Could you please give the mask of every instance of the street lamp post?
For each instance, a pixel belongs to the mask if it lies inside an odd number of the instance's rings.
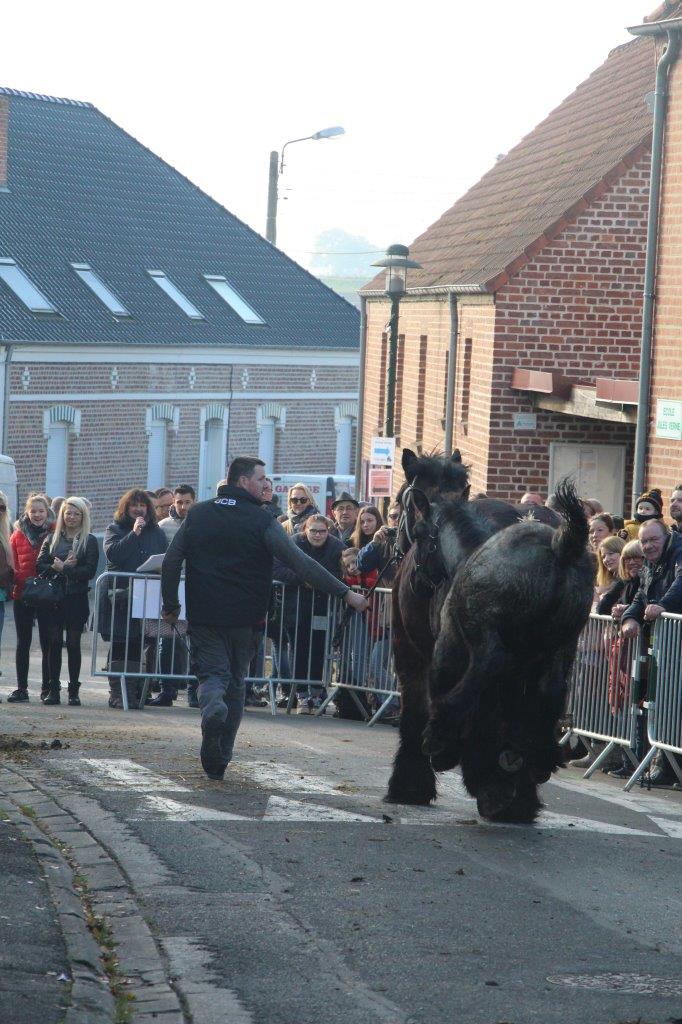
[[[290,145],[301,141],[326,139],[345,134],[345,130],[339,126],[333,126],[321,130],[309,136],[287,141],[281,149],[281,158],[277,151],[271,151],[269,163],[268,193],[267,206],[266,239],[274,245],[276,241],[276,229],[278,194],[278,180],[284,169],[284,159],[286,147]]]
[[[399,307],[401,298],[407,293],[407,269],[421,269],[421,264],[409,258],[409,248],[400,244],[394,244],[388,247],[384,258],[373,263],[372,266],[386,268],[385,289],[391,303],[389,326],[389,343],[386,382],[384,437],[393,437],[395,426],[395,403],[398,339]]]

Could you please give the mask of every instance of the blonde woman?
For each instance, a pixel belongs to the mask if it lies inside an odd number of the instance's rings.
[[[622,538],[615,536],[607,536],[599,545],[597,549],[597,564],[596,595],[598,599],[608,591],[617,578],[621,554],[626,542]]]
[[[638,540],[627,542],[621,550],[617,576],[612,585],[602,597],[597,608],[598,614],[606,615],[610,613],[615,620],[620,620],[624,612],[634,600],[640,585],[640,574],[644,564],[644,557],[642,548]]]
[[[289,489],[287,503],[287,514],[280,519],[286,531],[292,535],[299,533],[302,529],[307,519],[314,514],[320,514],[316,506],[314,497],[310,490],[302,483],[297,483]]]
[[[17,688],[8,696],[8,703],[29,701],[28,684],[29,661],[34,622],[37,618],[42,658],[42,680],[41,697],[47,696],[50,686],[49,643],[47,628],[47,613],[43,610],[37,610],[25,604],[22,599],[23,588],[26,580],[37,575],[36,563],[43,542],[53,529],[49,499],[43,493],[31,493],[27,499],[23,514],[18,518],[10,539],[15,571],[12,593],[16,635],[16,678]]]
[[[48,612],[48,625],[51,675],[50,694],[43,700],[46,705],[60,704],[60,680],[63,637],[65,632],[69,675],[68,706],[80,706],[81,635],[89,616],[88,583],[96,574],[99,557],[97,541],[90,531],[91,523],[88,503],[81,497],[73,496],[65,499],[59,510],[53,535],[44,541],[37,563],[38,571],[63,574],[65,581],[65,596],[59,604]]]
[[[14,573],[14,559],[10,541],[10,522],[11,516],[8,505],[8,497],[0,490],[0,641],[1,641],[5,615],[5,603],[11,596]]]

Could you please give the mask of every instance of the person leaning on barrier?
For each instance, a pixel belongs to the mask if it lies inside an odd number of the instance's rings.
[[[276,558],[274,564],[274,577],[286,586],[283,601],[282,618],[293,643],[295,653],[292,677],[321,683],[325,648],[325,633],[321,630],[313,630],[313,616],[327,617],[328,611],[328,597],[325,593],[314,592],[298,572]],[[310,558],[327,570],[334,578],[341,579],[341,555],[344,543],[330,535],[330,523],[324,515],[316,514],[307,519],[302,531],[294,536],[293,543]],[[320,685],[314,686],[298,684],[294,706],[298,706],[299,713],[310,713],[323,701],[324,693]],[[283,707],[289,702],[285,698]]]
[[[629,541],[622,549],[619,560],[617,577],[609,588],[600,598],[596,611],[600,615],[611,615],[613,619],[620,620],[625,610],[631,605],[635,598],[640,585],[640,575],[644,560],[644,556],[639,541]]]
[[[388,507],[387,522],[380,527],[369,542],[358,551],[356,563],[358,571],[363,574],[370,573],[375,570],[380,578],[380,587],[391,587],[398,568],[397,562],[390,563],[393,557],[397,531],[401,512],[399,503],[395,502]]]
[[[167,547],[166,536],[157,523],[155,506],[145,490],[133,487],[120,498],[113,522],[106,529],[103,546],[107,562],[107,571],[114,573],[133,573],[152,555],[163,554]],[[127,577],[113,584],[113,594],[101,604],[98,628],[103,638],[110,639],[109,666],[112,671],[127,669],[140,672],[143,639],[139,623],[131,619],[129,603],[130,593]],[[109,676],[110,690],[109,707],[122,708],[120,676]],[[135,702],[142,680],[132,680],[127,683],[131,706]]]
[[[653,519],[641,525],[639,538],[645,559],[639,588],[635,599],[623,613],[621,630],[623,637],[635,637],[650,630],[657,619],[665,612],[682,614],[682,536],[671,532],[661,519]],[[672,779],[665,755],[661,753],[655,758],[649,781],[654,785],[666,785]]]
[[[353,609],[361,611],[367,607],[366,599],[350,590],[294,545],[282,526],[260,507],[265,473],[263,460],[251,457],[237,457],[230,465],[226,484],[218,488],[218,497],[194,505],[174,538],[163,562],[161,580],[164,620],[172,624],[178,620],[178,588],[183,560],[186,567],[186,604],[202,717],[201,764],[209,778],[222,779],[232,753],[244,706],[244,680],[254,646],[254,634],[258,624],[265,619],[271,592],[275,557],[297,572],[298,576],[316,590],[343,598]]]

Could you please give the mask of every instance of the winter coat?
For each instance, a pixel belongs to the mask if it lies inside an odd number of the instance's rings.
[[[627,581],[617,578],[605,593],[601,596],[596,609],[597,614],[602,615],[610,615],[614,606],[617,604],[631,605],[635,598],[640,585],[640,578],[638,576]]]
[[[8,559],[4,546],[0,545],[0,590],[5,592],[5,597],[0,596],[0,601],[7,600],[11,593],[14,577],[14,570]]]
[[[327,607],[327,595],[316,592],[313,600],[313,591],[298,576],[293,570],[275,558],[273,569],[273,579],[287,585],[284,617],[285,623],[289,628],[296,616],[297,603],[299,617],[308,616],[313,608],[315,614],[325,614]],[[294,544],[338,579],[342,579],[341,564],[341,554],[344,544],[336,538],[329,536],[322,547],[313,547],[304,534],[296,533],[292,539]],[[299,588],[298,596],[294,588]]]
[[[667,539],[660,559],[655,564],[645,560],[640,576],[640,586],[634,599],[623,615],[622,622],[631,617],[642,624],[644,620],[644,612],[647,604],[659,604],[666,612],[677,613],[682,612],[682,535],[672,533]]]
[[[360,573],[366,574],[374,570],[381,572],[386,565],[392,560],[395,542],[392,538],[384,542],[373,540],[358,551],[357,563]],[[381,576],[379,586],[388,588],[392,586],[397,572],[398,565],[395,561]]]
[[[84,549],[79,552],[75,566],[65,566],[63,573],[66,580],[65,596],[76,594],[87,594],[89,582],[96,575],[99,559],[99,550],[96,538],[89,533]],[[52,537],[47,537],[43,543],[37,562],[37,567],[39,574],[50,570],[56,557],[64,561],[72,549],[72,544],[63,534],[54,552],[50,551]]]
[[[165,533],[156,522],[146,524],[139,536],[132,531],[133,521],[127,518],[124,522],[114,521],[107,527],[104,540],[104,552],[107,559],[107,570],[116,572],[135,572],[150,556],[165,553],[168,545]]]
[[[10,538],[15,564],[12,597],[15,601],[20,599],[23,591],[23,587],[26,580],[37,575],[37,561],[43,541],[51,534],[54,528],[54,523],[46,522],[43,528],[37,530],[31,523],[26,515],[22,515],[19,520]]]

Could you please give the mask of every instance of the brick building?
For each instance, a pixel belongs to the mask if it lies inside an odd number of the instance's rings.
[[[396,433],[400,445],[426,450],[445,446],[448,362],[455,361],[452,441],[472,468],[472,489],[515,500],[527,487],[547,494],[564,474],[573,473],[582,493],[598,497],[615,513],[628,505],[636,414],[643,279],[650,168],[651,116],[645,98],[655,85],[655,47],[650,39],[637,39],[614,50],[603,65],[410,246],[410,254],[424,269],[410,272],[408,292],[400,307]],[[371,435],[382,432],[389,309],[379,276],[363,289],[366,321],[361,454],[367,459]]]
[[[92,499],[96,529],[108,522],[120,494],[131,485],[194,484],[202,498],[210,495],[234,453],[259,453],[274,472],[351,472],[357,404],[359,312],[88,104],[0,89],[0,375],[3,451],[17,462],[20,503],[29,490],[83,494]]]
[[[651,365],[650,400],[644,470],[647,486],[661,486],[665,497],[682,482],[682,299],[679,282],[682,275],[682,182],[680,171],[682,164],[682,3],[667,1],[650,15],[648,31],[660,30],[661,34],[648,37],[655,43],[657,60],[661,58],[667,43],[667,32],[670,28],[677,39],[678,49],[668,75],[668,105],[664,123],[660,205],[654,240],[654,251],[656,255],[656,275],[653,332],[651,342]]]

